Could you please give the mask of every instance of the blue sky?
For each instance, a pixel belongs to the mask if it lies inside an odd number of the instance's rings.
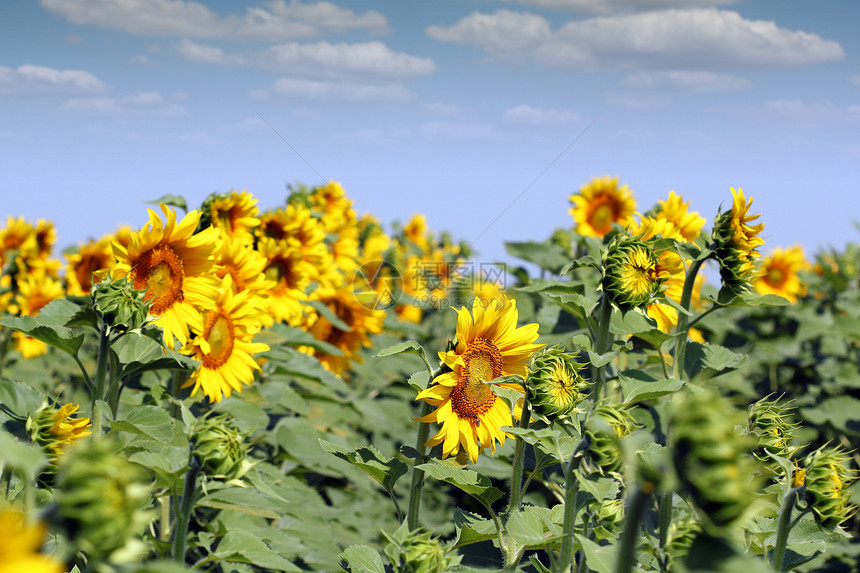
[[[424,212],[431,228],[472,242],[485,260],[504,259],[503,241],[544,240],[555,227],[571,225],[568,196],[593,176],[616,175],[633,189],[642,212],[675,189],[711,223],[720,204],[731,204],[730,187],[741,187],[762,214],[767,248],[801,243],[810,251],[858,241],[860,158],[860,3],[852,1],[748,0],[334,0],[217,1],[153,0],[18,0],[0,3],[0,146],[4,190],[1,214],[54,220],[61,248],[110,231],[123,222],[139,228],[147,219],[143,202],[167,194],[182,194],[196,207],[210,192],[248,189],[265,209],[282,204],[288,184],[340,180],[359,212],[370,212],[387,223]]]

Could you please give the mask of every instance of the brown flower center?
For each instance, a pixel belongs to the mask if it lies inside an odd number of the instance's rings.
[[[769,267],[765,276],[765,282],[773,287],[780,287],[784,285],[789,274],[781,267],[775,265]]]
[[[219,311],[209,313],[204,329],[203,336],[208,342],[210,346],[210,352],[203,355],[202,362],[203,366],[210,369],[215,369],[223,365],[228,360],[232,353],[234,342],[234,331],[232,322],[229,317]]]
[[[491,341],[481,338],[477,338],[468,345],[463,355],[465,366],[460,368],[458,383],[452,390],[451,399],[452,409],[460,419],[477,420],[479,415],[487,412],[494,404],[496,396],[491,387],[484,383],[499,377],[502,373],[502,356],[496,345]]]
[[[184,276],[183,262],[173,248],[167,245],[159,245],[141,255],[136,261],[133,271],[134,279],[133,286],[137,289],[148,289],[145,299],[151,301],[150,312],[155,315],[163,314],[167,310],[175,303],[184,300],[183,286]]]

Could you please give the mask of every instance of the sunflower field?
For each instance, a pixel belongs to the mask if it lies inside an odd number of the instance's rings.
[[[284,204],[263,210],[248,191],[213,194],[195,209],[179,196],[163,196],[130,227],[56,253],[53,223],[8,216],[0,231],[0,573],[238,571],[349,571],[356,573],[532,572],[549,573],[860,571],[858,456],[860,441],[860,246],[806,255],[801,247],[766,248],[762,237],[766,218],[741,189],[732,189],[710,222],[674,191],[654,206],[638,206],[632,191],[613,177],[596,177],[570,196],[571,225],[529,242],[505,244],[513,264],[488,264],[447,234],[431,232],[422,215],[386,229],[371,215],[359,216],[339,183],[291,187]]]

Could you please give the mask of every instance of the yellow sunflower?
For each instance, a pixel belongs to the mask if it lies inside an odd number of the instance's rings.
[[[716,257],[720,264],[720,272],[723,285],[736,295],[748,290],[755,268],[755,259],[761,257],[757,249],[765,242],[759,235],[764,229],[764,223],[751,225],[760,215],[752,215],[748,213],[752,205],[752,198],[748,203],[742,190],[732,188],[733,200],[732,210],[724,213],[720,212],[715,220],[713,233]]]
[[[227,237],[246,243],[252,242],[254,237],[253,231],[260,223],[257,201],[250,193],[244,190],[240,192],[233,190],[230,194],[216,195],[207,203],[208,215],[212,225],[217,228],[222,229]]]
[[[612,222],[624,226],[628,223],[636,208],[636,204],[632,192],[626,184],[619,187],[617,177],[604,176],[593,179],[581,187],[579,193],[570,196],[570,200],[573,206],[569,211],[576,224],[575,229],[580,235],[587,236],[602,237],[610,231]]]
[[[427,250],[429,245],[429,241],[427,225],[425,216],[420,214],[414,214],[410,220],[403,228],[403,232],[406,239],[418,247],[423,251]]]
[[[52,301],[64,296],[64,292],[60,282],[43,272],[31,272],[18,277],[18,291],[14,299],[14,305],[12,309],[23,316],[37,316],[42,308]],[[47,353],[47,345],[38,339],[25,335],[18,331],[14,331],[12,335],[15,341],[15,347],[22,357],[29,359]]]
[[[352,201],[347,197],[344,189],[339,183],[331,181],[324,186],[317,187],[310,192],[309,199],[312,209],[319,213],[327,232],[336,233],[346,226],[354,226],[356,222],[356,216]]]
[[[257,230],[257,235],[260,239],[269,238],[279,241],[288,241],[298,247],[302,260],[310,265],[313,270],[309,278],[325,286],[330,286],[342,282],[342,277],[333,263],[332,257],[325,242],[326,238],[326,230],[321,221],[313,217],[309,208],[299,204],[289,204],[285,208],[265,213],[261,216],[261,223]]]
[[[243,385],[250,385],[259,366],[251,355],[269,350],[268,345],[251,341],[259,329],[258,310],[253,303],[253,293],[247,290],[234,294],[229,276],[224,279],[213,307],[205,312],[203,326],[184,350],[201,362],[200,368],[191,375],[184,387],[193,385],[192,397],[200,388],[211,402],[220,402],[224,397],[229,398],[232,391],[241,392]]]
[[[783,297],[793,303],[806,294],[806,284],[801,280],[799,273],[810,268],[801,246],[797,245],[786,249],[777,248],[764,258],[759,266],[757,275],[753,282],[754,289],[761,294],[773,294]]]
[[[312,292],[312,299],[323,303],[351,329],[347,332],[336,326],[320,313],[308,330],[317,339],[334,345],[343,352],[342,357],[316,352],[317,356],[326,368],[338,374],[348,369],[351,361],[360,361],[358,354],[362,347],[367,347],[371,345],[369,334],[381,333],[386,311],[375,309],[373,304],[366,305],[357,300],[353,288],[346,286],[338,289],[324,288]]]
[[[473,463],[477,462],[478,456],[483,449],[490,447],[494,453],[496,440],[503,446],[506,435],[500,428],[512,425],[512,415],[507,403],[496,395],[487,382],[504,375],[527,376],[529,358],[544,345],[533,343],[538,337],[538,325],[534,323],[517,328],[518,314],[515,300],[493,300],[486,307],[477,298],[473,303],[471,314],[465,307],[459,309],[456,333],[457,346],[453,350],[439,354],[440,360],[451,370],[436,377],[431,385],[415,398],[439,407],[428,415],[416,420],[423,423],[435,422],[441,425],[440,431],[427,442],[428,447],[442,444],[443,457],[457,455],[462,447]],[[502,386],[523,392],[521,384],[502,384]]]
[[[675,191],[670,191],[667,199],[658,201],[659,206],[655,218],[669,221],[673,224],[680,236],[678,239],[690,242],[694,240],[698,237],[705,223],[705,219],[696,212],[688,212],[690,202],[683,202],[683,197],[675,193]]]
[[[266,278],[265,270],[269,263],[268,258],[239,239],[231,239],[222,233],[222,238],[213,255],[217,264],[215,274],[220,280],[229,275],[234,293],[245,291],[251,291],[251,299],[263,315],[270,318],[264,322],[269,326],[272,322],[270,317],[268,295],[269,291],[275,287],[275,282]]]
[[[732,187],[733,201],[733,206],[731,212],[731,220],[730,224],[733,232],[733,242],[735,247],[750,254],[752,256],[759,256],[755,250],[766,242],[759,236],[765,227],[763,223],[753,225],[749,224],[760,217],[760,214],[752,215],[748,214],[753,202],[752,198],[747,202],[744,194],[740,187],[736,192]]]
[[[150,301],[150,313],[158,317],[156,324],[163,329],[165,343],[172,349],[175,338],[183,345],[187,344],[189,329],[203,330],[202,310],[212,309],[218,286],[212,255],[220,232],[211,226],[195,234],[201,215],[199,211],[191,211],[177,223],[175,210],[161,204],[166,221],[162,220],[153,210],[149,210],[149,223],[138,232],[132,233],[127,248],[117,242],[112,243],[116,261],[110,271],[115,278],[130,277],[136,289],[149,289],[145,299]]]
[[[28,222],[22,217],[15,218],[10,216],[7,217],[6,226],[0,232],[0,249],[4,254],[10,251],[16,250],[20,252],[33,252],[37,250],[38,246],[32,224]]]
[[[306,288],[310,285],[312,277],[316,276],[316,269],[311,263],[303,258],[300,245],[296,239],[277,240],[266,237],[259,240],[257,249],[266,260],[264,275],[270,287],[267,292],[273,319],[277,322],[283,322],[295,326],[302,322],[303,308],[302,301],[307,300]]]
[[[24,514],[9,508],[0,510],[0,573],[60,573],[66,570],[62,563],[40,553],[39,551],[45,539],[47,528],[42,522],[28,523]]]
[[[41,445],[50,449],[54,456],[60,456],[65,449],[81,438],[92,435],[90,418],[75,418],[71,417],[79,410],[79,405],[70,403],[58,408],[45,404],[27,421],[27,426],[34,440]]]
[[[113,252],[111,246],[114,236],[108,235],[96,240],[90,240],[80,245],[77,251],[65,255],[67,261],[65,274],[68,294],[78,296],[90,294],[92,284],[99,284],[101,277],[99,271],[106,271],[114,261]]]

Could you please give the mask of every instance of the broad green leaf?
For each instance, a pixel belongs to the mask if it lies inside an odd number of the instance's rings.
[[[79,310],[78,306],[64,299],[58,299],[51,302],[43,308],[37,316],[6,317],[0,320],[0,325],[7,326],[39,340],[75,357],[84,339],[84,334],[77,334],[71,329],[65,326]]]
[[[648,333],[655,329],[655,322],[642,311],[635,309],[622,314],[622,313],[615,310],[613,311],[610,324],[610,331],[614,334],[622,336],[630,334]]]
[[[693,542],[685,561],[683,570],[687,573],[711,572],[732,573],[773,573],[773,569],[762,559],[739,553],[727,540],[714,538],[704,533],[700,533]]]
[[[475,543],[496,539],[498,535],[495,525],[492,520],[483,518],[472,513],[464,511],[459,508],[455,508],[454,513],[454,523],[458,533],[454,546],[459,547]]]
[[[164,204],[168,206],[181,209],[187,213],[188,211],[187,202],[185,198],[179,195],[165,194],[157,199],[149,201],[145,201],[146,204],[150,204],[157,205]]]
[[[158,442],[167,444],[174,440],[177,431],[183,432],[177,428],[177,423],[164,409],[154,406],[141,406],[130,411],[124,419],[115,420],[111,426],[111,431],[122,431],[147,437]]]
[[[547,543],[558,538],[561,534],[561,529],[551,521],[549,508],[526,506],[511,516],[507,524],[507,531],[521,545],[533,549],[546,546]]]
[[[350,463],[360,469],[379,483],[388,491],[393,491],[394,485],[398,479],[408,472],[408,466],[397,458],[389,458],[383,455],[371,445],[353,450],[348,449],[319,438],[320,445],[330,453]]]
[[[418,393],[419,393],[428,387],[429,374],[426,370],[422,370],[413,374],[408,378],[407,383]]]
[[[374,357],[383,357],[390,356],[402,353],[409,353],[417,355],[426,361],[426,354],[424,349],[416,340],[407,340],[391,346],[379,351]]]
[[[584,317],[588,317],[599,303],[599,299],[581,294],[572,292],[556,293],[551,292],[547,295],[558,304],[562,308],[575,316]]]
[[[375,549],[366,545],[352,545],[339,554],[340,558],[348,564],[350,573],[385,573],[384,565],[381,557]]]
[[[310,333],[300,328],[278,323],[261,332],[258,337],[254,337],[256,342],[263,342],[271,346],[280,345],[287,345],[295,347],[302,346],[306,346],[332,356],[339,356],[344,354],[341,349],[329,343],[319,340]]]
[[[824,425],[829,424],[834,428],[845,433],[856,436],[860,435],[860,400],[850,395],[844,395],[826,398],[813,407],[804,407],[800,409],[805,420],[817,425]]]
[[[685,383],[683,380],[671,379],[655,379],[644,372],[640,370],[627,370],[619,373],[619,378],[624,399],[624,404],[631,404],[646,400],[649,400],[670,394],[681,389]]]
[[[435,463],[422,464],[417,467],[436,479],[452,484],[482,502],[487,508],[494,502],[504,496],[503,492],[491,485],[490,479],[474,471],[461,468],[451,465]]]
[[[196,505],[200,506],[240,512],[251,515],[274,519],[278,519],[287,508],[287,502],[271,496],[252,488],[228,487],[210,493],[198,501]]]
[[[221,540],[214,554],[217,558],[229,561],[237,561],[241,563],[248,563],[266,569],[271,569],[281,571],[301,571],[299,568],[273,551],[262,541],[252,534],[244,531],[229,531]]]
[[[601,573],[614,573],[615,569],[615,563],[617,559],[617,547],[610,545],[606,545],[602,546],[584,536],[575,535],[575,538],[581,545],[585,555],[588,568]]]
[[[135,452],[130,456],[129,460],[152,470],[157,476],[159,480],[158,486],[171,488],[179,485],[188,467],[189,453],[187,448],[171,447],[164,447],[160,452],[142,451]]]
[[[5,465],[21,472],[27,481],[33,481],[43,468],[47,465],[47,459],[39,446],[17,440],[10,434],[4,431],[0,431],[0,462]]]
[[[119,338],[110,348],[115,352],[122,367],[120,377],[124,379],[143,372],[167,369],[196,369],[199,363],[188,357],[165,349],[160,340],[155,340],[150,336],[136,332],[130,332]]]
[[[309,301],[304,301],[304,303],[312,307],[336,328],[344,332],[351,332],[352,328],[332,311],[328,306],[321,301],[311,300]]]
[[[545,269],[553,271],[557,271],[570,262],[570,258],[556,245],[549,242],[539,243],[529,241],[520,243],[514,242],[504,242],[505,248],[508,254],[535,264]]]
[[[695,378],[707,380],[722,372],[727,370],[740,368],[748,363],[748,357],[743,354],[739,354],[721,346],[706,343],[687,342],[685,358],[685,370],[691,379]]]
[[[36,390],[27,384],[22,382],[6,379],[0,379],[0,403],[9,410],[15,414],[22,417],[26,417],[36,411],[47,399],[46,395]]]

